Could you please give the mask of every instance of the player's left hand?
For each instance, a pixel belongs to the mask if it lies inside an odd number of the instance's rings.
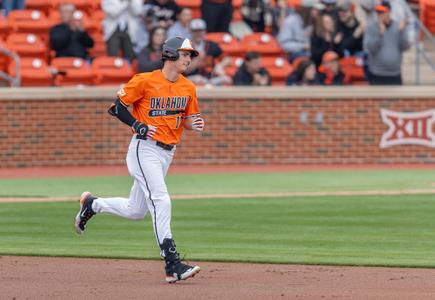
[[[155,134],[157,130],[157,127],[152,125],[148,125],[148,130],[146,134],[146,137],[149,138],[153,138],[153,137]]]
[[[192,122],[192,130],[197,131],[202,131],[204,130],[205,122],[203,118],[200,117],[196,117]]]

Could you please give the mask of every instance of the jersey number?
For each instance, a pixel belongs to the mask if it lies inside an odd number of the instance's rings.
[[[183,117],[181,116],[177,116],[176,119],[176,124],[175,128],[178,129],[183,119]]]

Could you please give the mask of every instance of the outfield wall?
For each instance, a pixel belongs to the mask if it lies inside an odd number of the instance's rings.
[[[186,132],[177,152],[174,163],[179,164],[356,164],[435,163],[435,142],[434,129],[435,107],[435,87],[294,87],[199,89],[200,106],[207,123],[205,132],[201,134]],[[0,88],[0,167],[114,164],[123,164],[126,150],[131,134],[130,129],[106,113],[108,107],[115,97],[116,87],[92,88]]]

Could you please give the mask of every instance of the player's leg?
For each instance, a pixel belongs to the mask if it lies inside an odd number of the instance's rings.
[[[157,242],[161,244],[165,238],[172,238],[170,225],[171,215],[171,203],[166,184],[164,179],[165,173],[172,159],[173,153],[157,146],[153,143],[149,141],[137,140],[136,150],[133,156],[129,156],[128,160],[135,160],[138,167],[132,174],[137,182],[139,182],[144,193],[152,221]]]
[[[201,269],[197,266],[192,266],[182,263],[173,240],[170,226],[171,216],[171,203],[166,184],[164,179],[172,161],[174,151],[167,151],[147,141],[140,141],[137,146],[137,151],[136,155],[139,166],[139,172],[137,180],[141,182],[147,199],[148,206],[153,223],[156,239],[160,247],[162,256],[165,260],[166,281],[171,283],[179,280],[183,280],[195,276]]]
[[[143,219],[148,210],[148,206],[145,200],[146,195],[144,193],[140,182],[135,179],[134,183],[131,189],[129,198],[116,197],[110,198],[99,198],[92,195],[88,192],[83,193],[80,199],[80,208],[75,220],[75,226],[77,233],[81,234],[85,229],[86,224],[93,215],[104,212],[134,220]],[[136,140],[132,138],[127,155],[127,166],[131,175],[135,178],[139,168],[136,159],[134,159],[135,155],[135,148],[132,144],[136,145]]]
[[[93,201],[92,208],[95,213],[108,213],[126,218],[133,220],[138,220],[143,219],[146,214],[148,209],[145,200],[145,196],[140,186],[140,183],[135,180],[131,189],[129,198],[116,197],[106,198],[97,198]]]

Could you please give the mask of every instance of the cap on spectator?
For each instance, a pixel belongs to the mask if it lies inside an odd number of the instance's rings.
[[[199,18],[195,19],[193,19],[190,23],[190,30],[195,31],[206,30],[206,24],[204,20]]]
[[[380,2],[381,3],[375,6],[375,11],[378,12],[382,12],[382,13],[391,11],[391,6],[389,1],[384,0]]]
[[[321,4],[322,3],[326,5],[335,5],[337,1],[335,0],[321,0]]]
[[[338,60],[339,57],[337,53],[333,51],[328,51],[324,53],[322,57],[322,64],[323,64],[337,60]]]

